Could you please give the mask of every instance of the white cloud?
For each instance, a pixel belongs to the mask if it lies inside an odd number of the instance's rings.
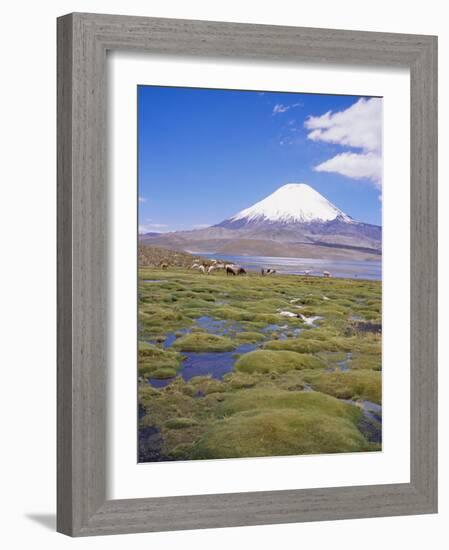
[[[371,152],[362,154],[354,153],[344,152],[322,163],[314,168],[317,172],[331,172],[338,173],[353,179],[367,179],[373,182],[377,187],[381,187],[382,167],[382,160],[380,155]]]
[[[275,105],[272,112],[273,115],[278,114],[284,113],[290,110],[291,109],[302,106],[302,103],[295,103],[291,105],[277,104]]]
[[[158,232],[162,230],[166,230],[169,226],[167,224],[155,223],[146,223],[142,224],[139,224],[139,226],[138,230],[140,234],[151,232]]]
[[[280,139],[279,143],[281,146],[288,145],[292,145],[296,143],[296,140],[291,137],[287,136]]]
[[[380,151],[382,138],[382,104],[380,99],[376,98],[366,99],[362,98],[346,110],[334,113],[328,112],[321,116],[313,117],[309,117],[305,122],[305,127],[312,132],[308,133],[308,138],[315,141],[321,141],[339,144],[357,148],[361,148],[366,151]]]
[[[148,200],[144,197],[139,196],[138,198],[138,202],[140,203],[144,203]]]
[[[147,225],[143,224],[139,224],[138,229],[139,234],[144,234],[150,232],[151,232],[151,230]]]
[[[273,109],[273,110],[272,114],[276,114],[283,113],[288,111],[290,107],[287,106],[282,104],[276,104]]]
[[[382,103],[380,98],[365,99],[361,98],[349,108],[343,111],[333,113],[330,111],[320,116],[310,116],[304,123],[306,129],[310,130],[307,137],[311,140],[337,144],[352,148],[361,149],[361,152],[343,152],[315,167],[315,171],[334,172],[356,179],[367,179],[373,182],[376,186],[380,186],[382,174],[382,160],[381,156],[382,140]]]

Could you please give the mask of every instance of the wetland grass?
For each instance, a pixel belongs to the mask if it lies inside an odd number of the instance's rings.
[[[364,412],[361,408],[344,400],[366,400],[381,404],[381,335],[359,329],[366,322],[381,323],[381,282],[294,276],[261,277],[253,274],[243,277],[227,277],[219,271],[209,276],[179,268],[164,270],[144,268],[139,270],[139,347],[138,360],[140,420],[142,439],[141,460],[174,460],[371,451],[380,449],[380,444],[369,443],[358,427]],[[198,359],[216,357],[217,365],[222,357],[233,361],[233,370],[216,379],[213,373],[184,380],[181,374],[190,353]],[[321,318],[314,327],[307,326],[301,318],[281,316],[281,310]],[[165,380],[165,386],[152,387],[151,380]],[[345,373],[338,367],[344,362]]]

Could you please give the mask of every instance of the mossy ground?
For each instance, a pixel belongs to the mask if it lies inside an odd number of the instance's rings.
[[[381,323],[381,282],[293,276],[261,277],[255,274],[243,277],[227,277],[219,271],[210,276],[179,268],[164,271],[143,267],[139,272],[139,403],[141,412],[140,427],[156,427],[161,435],[160,460],[175,460],[367,451],[379,449],[379,445],[368,442],[357,426],[362,413],[359,407],[342,401],[362,399],[381,403],[381,335],[370,328]],[[234,370],[220,380],[207,376],[198,376],[186,381],[179,374],[183,367],[184,353],[227,353],[236,350]],[[282,317],[282,310],[321,318],[311,328],[299,317]],[[164,387],[152,387],[149,379],[173,379]],[[198,318],[213,319],[211,326],[197,324]],[[246,352],[238,348],[249,345],[258,349]],[[164,343],[169,334],[173,338],[169,345]]]
[[[196,332],[182,336],[175,341],[172,347],[180,351],[193,352],[218,352],[229,351],[235,348],[236,344],[230,338],[202,332]]]
[[[264,340],[264,335],[260,333],[256,332],[252,332],[248,331],[249,332],[239,332],[235,334],[235,339],[236,339],[238,343],[254,343],[259,342]]]
[[[139,342],[139,348],[138,371],[140,377],[149,378],[169,378],[176,375],[177,370],[180,368],[182,360],[182,355],[175,351],[162,349],[162,348],[143,342]]]
[[[235,366],[236,370],[248,373],[252,373],[256,372],[265,373],[276,372],[281,373],[293,369],[298,370],[310,368],[323,368],[326,366],[323,360],[315,356],[288,351],[257,350],[245,354],[237,360]]]
[[[337,372],[321,372],[311,373],[305,376],[305,381],[313,386],[316,390],[336,397],[342,399],[350,399],[355,400],[364,399],[381,405],[381,373],[374,370],[355,370],[357,371]]]

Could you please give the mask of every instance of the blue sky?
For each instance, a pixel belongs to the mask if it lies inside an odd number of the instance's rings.
[[[345,212],[357,220],[381,225],[381,99],[355,96],[349,96],[138,86],[138,157],[139,223],[141,232],[182,230],[213,225],[260,200],[284,184],[293,182],[309,184]]]

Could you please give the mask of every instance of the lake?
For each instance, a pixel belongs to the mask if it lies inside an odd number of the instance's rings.
[[[211,259],[220,259],[226,262],[240,265],[246,269],[260,271],[261,268],[271,268],[282,274],[292,274],[301,275],[306,270],[310,271],[310,275],[321,276],[324,271],[329,271],[333,277],[344,278],[356,278],[374,280],[381,280],[382,270],[382,265],[381,260],[366,261],[329,260],[323,259],[280,257],[248,256],[238,256],[214,254],[202,254],[202,256]]]

